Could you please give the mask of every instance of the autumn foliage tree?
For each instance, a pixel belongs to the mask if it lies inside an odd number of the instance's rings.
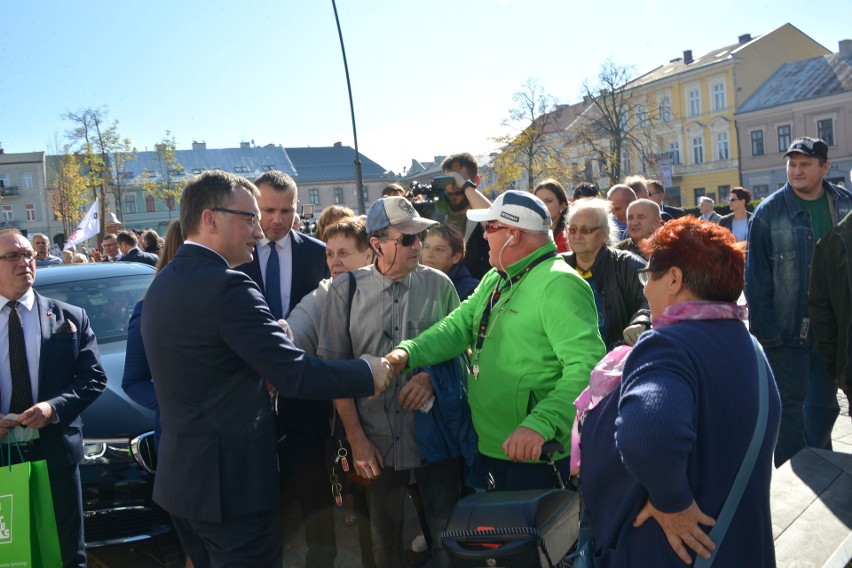
[[[48,172],[48,185],[47,190],[54,215],[62,222],[64,233],[69,236],[80,221],[89,202],[87,180],[81,172],[82,161],[81,156],[70,153],[70,145],[65,145],[62,153],[50,162],[54,171]]]
[[[176,157],[176,142],[170,131],[166,131],[164,138],[155,145],[155,151],[153,161],[153,169],[148,169],[142,173],[142,187],[145,192],[165,202],[169,215],[170,222],[172,213],[175,208],[175,204],[182,194],[185,184],[185,176],[184,169]]]

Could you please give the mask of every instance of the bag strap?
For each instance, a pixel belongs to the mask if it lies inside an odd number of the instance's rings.
[[[348,305],[346,317],[346,328],[349,339],[351,354],[353,358],[356,356],[354,352],[354,346],[352,340],[350,328],[352,307],[354,297],[357,287],[356,279],[351,270],[348,273],[349,282],[348,301]]]
[[[12,463],[11,457],[12,455],[11,450],[11,446],[13,442],[18,453],[19,457],[22,463],[24,461],[20,446],[15,437],[13,428],[9,428],[7,431],[6,442],[8,467],[11,471]],[[0,461],[2,461],[2,446],[0,446]]]
[[[768,418],[768,393],[767,364],[760,345],[754,336],[750,336],[754,347],[757,361],[759,385],[759,407],[756,425],[747,452],[738,472],[731,490],[716,521],[714,528],[710,531],[709,536],[717,546],[708,560],[701,557],[696,557],[695,568],[710,568],[714,561],[753,471],[761,443],[765,435]]]

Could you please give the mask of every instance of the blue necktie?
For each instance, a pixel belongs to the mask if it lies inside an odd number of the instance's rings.
[[[269,244],[270,251],[266,268],[266,281],[265,286],[267,303],[274,317],[277,319],[283,318],[283,312],[281,300],[280,264],[277,252],[277,245],[274,241],[270,241]]]

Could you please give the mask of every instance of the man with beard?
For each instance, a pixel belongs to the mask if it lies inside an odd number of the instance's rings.
[[[475,157],[469,153],[457,153],[449,156],[440,164],[444,175],[452,176],[455,180],[454,185],[446,191],[449,210],[446,223],[455,226],[464,236],[466,243],[466,251],[463,263],[474,278],[481,279],[491,267],[488,260],[489,250],[484,235],[483,224],[468,220],[466,214],[471,208],[488,209],[492,203],[475,187],[481,182],[478,173],[478,163]],[[464,184],[468,180],[477,185]]]

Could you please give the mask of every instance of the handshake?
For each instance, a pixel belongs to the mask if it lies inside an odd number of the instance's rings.
[[[375,390],[374,394],[378,394],[385,390],[394,376],[402,372],[408,360],[408,354],[403,350],[399,349],[395,349],[384,357],[377,357],[365,354],[359,358],[364,360],[369,364],[372,374],[374,382]]]

